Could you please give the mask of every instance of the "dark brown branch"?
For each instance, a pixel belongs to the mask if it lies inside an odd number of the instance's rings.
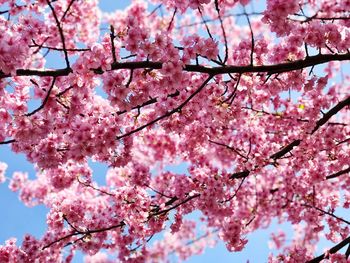
[[[237,194],[238,192],[241,188],[243,184],[247,177],[246,175],[245,178],[244,176],[236,190],[232,196],[223,202],[228,202],[232,200]]]
[[[159,9],[162,7],[162,4],[159,4],[158,6],[151,11],[147,17],[151,16],[153,14]]]
[[[136,250],[146,244],[142,244],[141,242],[141,244],[131,249],[130,252],[135,252]],[[153,238],[154,234],[152,235],[147,238],[145,243],[147,243]]]
[[[230,106],[233,102],[236,95],[236,92],[238,88],[241,78],[241,76],[243,75],[239,74],[235,84],[234,89],[232,92],[223,102],[225,102],[229,101]]]
[[[293,120],[295,119],[294,117],[281,115],[280,113],[276,112],[268,112],[264,110],[258,110],[251,107],[245,106],[240,108],[242,109],[251,110],[251,111],[264,114],[265,115],[269,115],[274,116],[281,119],[289,119]],[[332,126],[348,126],[348,124],[347,123],[335,122],[328,122],[327,125]],[[296,121],[301,122],[309,122],[311,121],[307,119],[297,118]],[[348,139],[349,141],[350,139],[350,138]]]
[[[66,215],[63,215],[63,218],[71,228],[77,232],[81,232],[67,219]]]
[[[230,176],[230,179],[237,179],[247,177],[250,173],[252,171],[247,170],[243,170],[245,171],[235,173]]]
[[[66,68],[69,69],[70,69],[70,65],[68,53],[66,48],[65,39],[63,31],[61,24],[53,7],[50,0],[46,0],[51,10],[55,21],[58,29],[62,44],[64,54],[66,63]]]
[[[79,232],[74,232],[70,234],[69,234],[58,239],[53,241],[52,242],[48,244],[43,247],[42,246],[42,250],[44,250],[59,242],[72,237],[78,235],[83,234]]]
[[[317,11],[315,14],[311,16],[307,16],[303,13],[304,14],[297,14],[299,13],[293,14],[293,16],[298,17],[302,17],[305,19],[303,20],[298,19],[296,18],[292,18],[294,17],[288,18],[288,19],[293,21],[303,23],[307,23],[313,20],[331,21],[340,20],[349,20],[350,18],[350,16],[345,15],[332,17],[327,17],[317,16],[319,15]]]
[[[72,71],[69,69],[65,68],[63,69],[53,69],[55,70],[49,69],[45,70],[27,69],[20,69],[16,70],[16,75],[14,76],[29,76],[52,77],[66,76]],[[13,77],[9,74],[4,74],[4,73],[0,71],[0,79],[2,78]]]
[[[149,216],[152,217],[159,215],[163,215],[166,214],[170,211],[177,208],[178,207],[190,201],[195,198],[199,197],[200,195],[201,194],[196,194],[187,198],[175,205],[167,209],[162,210],[154,213]]]
[[[173,114],[177,112],[180,112],[183,107],[197,94],[203,89],[212,78],[214,76],[210,75],[195,92],[194,92],[182,103],[177,107],[169,111],[153,120],[131,131],[121,135],[117,136],[116,139],[119,140],[123,138],[131,135],[142,130],[147,127],[151,126],[161,120],[172,115]]]
[[[160,192],[149,185],[144,185],[149,188],[156,193],[163,197],[170,198],[168,199],[172,199],[175,198],[170,196],[163,194],[165,193]]]
[[[340,102],[323,115],[323,117],[316,122],[316,126],[315,127],[311,133],[312,134],[316,131],[327,122],[330,118],[336,114],[345,107],[349,105],[350,105],[350,97],[348,97],[348,98]],[[282,157],[287,153],[291,151],[296,146],[300,145],[301,141],[302,140],[294,140],[294,141],[287,145],[278,152],[269,157],[275,160],[278,159]]]
[[[61,22],[64,20],[69,11],[75,0],[71,0],[67,8],[61,18]]]
[[[349,97],[340,102],[334,107],[325,114],[324,113],[323,117],[316,122],[316,126],[315,127],[311,133],[312,134],[315,132],[323,125],[333,116],[336,114],[342,109],[346,106],[350,105],[350,95]]]
[[[340,145],[349,141],[350,141],[350,137],[348,138],[343,140],[336,143],[336,146]]]
[[[206,30],[208,34],[211,39],[214,39],[206,22],[205,22],[206,20],[204,18],[200,7],[198,7],[198,10],[200,14],[202,20],[205,26]]]
[[[340,221],[349,225],[350,225],[350,222],[349,221],[337,216],[334,214],[326,211],[315,206],[310,205],[306,203],[302,203],[304,204],[300,204],[303,206],[314,209],[324,214],[332,217],[339,221]]]
[[[79,178],[79,176],[77,176],[77,180],[78,182],[86,187],[90,188],[103,194],[105,194],[111,196],[115,196],[114,194],[110,193],[99,188],[95,187],[92,185],[86,182],[81,181]]]
[[[36,109],[29,113],[28,113],[24,115],[28,117],[33,115],[42,109],[43,109],[47,102],[50,96],[52,90],[54,86],[56,79],[56,77],[54,77],[52,81],[51,85],[41,105]]]
[[[244,7],[244,13],[246,17],[250,31],[251,35],[251,48],[250,61],[250,65],[253,65],[253,59],[254,55],[255,43],[254,35],[251,24],[250,19]]]
[[[69,86],[69,87],[62,91],[57,94],[56,93],[56,97],[60,97],[66,93],[67,92],[75,86]]]
[[[99,229],[82,231],[76,230],[72,233],[62,237],[58,239],[53,241],[47,245],[46,245],[41,249],[44,250],[59,242],[72,237],[75,236],[80,235],[87,236],[92,234],[111,230],[117,228],[122,227],[126,224],[123,221],[117,225],[109,226],[111,227],[103,228]]]
[[[270,158],[275,160],[280,158],[284,156],[287,153],[291,151],[292,151],[293,148],[300,145],[301,141],[302,140],[294,140],[294,141],[286,146],[276,153],[274,153],[274,154],[270,156]]]
[[[350,104],[350,97],[340,102],[331,109],[326,113],[323,116],[320,120],[316,122],[316,125],[317,129],[326,123],[332,116],[336,114],[342,109],[346,106]],[[282,157],[287,153],[292,151],[294,147],[299,146],[301,142],[301,140],[294,140],[294,141],[284,147],[279,151],[271,155],[270,158],[276,160]],[[245,170],[245,171],[235,173],[230,176],[230,179],[242,178],[248,176],[250,172],[249,170]],[[332,179],[335,175],[329,175],[333,177],[331,177]]]
[[[116,38],[114,28],[111,24],[110,27],[111,34],[110,32],[111,48],[112,56],[113,60],[113,64],[116,64],[117,62],[115,48],[114,39]]]
[[[337,252],[347,245],[350,244],[350,236],[348,237],[333,247],[329,250],[329,254],[333,254]],[[322,260],[326,258],[326,253],[323,253],[323,254],[307,262],[308,263],[318,263],[322,261]]]
[[[272,74],[288,72],[290,71],[303,69],[308,67],[322,64],[333,61],[341,61],[350,60],[350,53],[346,53],[344,54],[320,54],[313,56],[306,57],[303,59],[290,62],[270,65],[264,65],[254,66],[250,65],[246,66],[231,66],[229,65],[225,66],[209,67],[200,65],[192,64],[187,65],[184,67],[184,71],[198,73],[206,73],[212,75],[228,74],[260,73],[264,72],[271,75]],[[20,69],[16,70],[16,76],[67,76],[71,71],[71,69],[66,68],[64,69],[50,70]],[[162,62],[140,61],[135,61],[133,62],[124,62],[113,64],[111,70],[126,69],[142,69],[146,68],[155,69],[162,69]],[[90,69],[97,74],[102,74],[105,72],[100,68],[96,69]],[[0,71],[0,78],[12,77],[10,74],[5,74]]]
[[[16,142],[16,140],[15,139],[12,139],[8,140],[0,142],[0,145],[9,144]]]
[[[55,47],[46,46],[43,44],[40,45],[36,43],[34,39],[32,39],[33,45],[29,45],[30,48],[39,48],[39,49],[43,48],[51,50],[59,51],[63,51],[63,48],[59,48]],[[90,51],[90,49],[88,48],[67,48],[66,50],[69,52],[79,52]]]
[[[265,72],[269,74],[273,74],[286,72],[295,70],[299,70],[305,68],[315,65],[326,63],[332,61],[339,61],[350,60],[350,53],[343,54],[320,54],[313,56],[307,57],[302,60],[298,60],[290,62],[272,65],[252,66],[253,65],[245,66],[233,66],[213,67],[211,68],[203,66],[197,65],[185,65],[185,71],[203,73],[211,74],[212,75],[227,74],[231,73],[232,74],[237,73],[241,74],[248,73],[252,73]]]
[[[211,143],[221,146],[225,147],[230,150],[234,152],[241,157],[246,160],[248,159],[247,157],[241,154],[238,150],[233,147],[230,146],[223,143],[218,142],[210,140],[207,140]]]
[[[128,81],[125,86],[127,87],[125,88],[129,88],[129,87],[132,81],[133,77],[134,70],[132,68],[130,71],[130,75]]]
[[[177,9],[176,7],[173,13],[172,17],[168,26],[167,31],[169,31],[170,30],[172,25],[174,21],[177,10]]]
[[[147,101],[139,105],[132,107],[132,110],[138,110],[146,106],[151,105],[158,102],[158,99],[156,98],[152,98]],[[168,95],[167,94],[167,98],[172,98],[176,97],[180,95],[180,93],[178,90]],[[121,115],[127,112],[127,110],[123,110],[116,112],[117,115]]]
[[[345,169],[332,174],[327,176],[326,177],[327,181],[329,179],[335,178],[342,175],[350,172],[350,167],[349,167]]]
[[[138,56],[135,54],[131,54],[123,57],[120,58],[123,59],[127,59]]]
[[[221,18],[220,10],[218,2],[218,0],[215,0],[215,8],[217,12],[220,23],[221,28],[224,40],[225,50],[225,56],[223,61],[224,65],[227,61],[228,57],[228,45],[226,33],[224,26],[222,16]]]

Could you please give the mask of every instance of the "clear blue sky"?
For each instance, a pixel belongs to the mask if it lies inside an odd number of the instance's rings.
[[[32,208],[25,207],[18,199],[17,193],[12,193],[7,187],[7,182],[0,185],[0,209],[1,213],[0,222],[0,244],[4,244],[4,241],[11,237],[16,237],[20,244],[24,233],[31,233],[39,239],[45,231],[46,225],[46,214],[48,210],[44,206],[39,206]],[[214,249],[207,249],[203,255],[191,257],[187,262],[193,263],[200,262],[204,263],[208,262],[247,262],[248,258],[252,262],[265,262],[269,253],[268,243],[270,234],[280,228],[289,229],[289,233],[291,228],[284,225],[279,227],[275,222],[267,229],[257,231],[247,237],[249,242],[243,252],[237,253],[229,253],[226,249],[223,243],[219,243]],[[6,162],[9,166],[6,174],[9,178],[14,171],[23,171],[28,172],[31,178],[34,178],[35,174],[32,164],[27,162],[24,155],[20,154],[15,154],[10,151],[10,146],[4,145],[0,147],[0,161]],[[123,0],[116,1],[104,0],[99,4],[104,11],[111,11],[117,8],[123,8],[128,5],[129,1]],[[101,164],[91,163],[95,176],[97,173],[100,177],[105,174],[106,166]],[[80,254],[73,262],[81,262],[82,258]],[[60,67],[60,62],[55,62],[49,65]],[[60,58],[55,57],[54,61],[60,61]],[[264,4],[264,1],[259,2]]]

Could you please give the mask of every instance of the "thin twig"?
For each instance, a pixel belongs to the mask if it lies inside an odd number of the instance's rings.
[[[204,18],[200,7],[198,7],[198,10],[200,14],[202,20],[205,26],[207,32],[209,36],[213,41],[214,39],[206,22],[205,22],[206,20]]]
[[[235,196],[236,198],[236,196],[238,192],[241,188],[243,184],[247,177],[243,177],[243,178],[240,183],[236,190],[232,196],[223,202],[227,202],[231,201]]]
[[[339,221],[340,221],[349,225],[350,225],[350,222],[349,221],[337,216],[334,214],[326,211],[315,206],[310,205],[306,203],[302,203],[304,204],[300,204],[303,206],[314,209],[324,214],[332,217]]]
[[[147,17],[149,17],[153,14],[159,9],[162,7],[162,4],[160,4],[155,8],[153,9]]]
[[[131,68],[129,77],[128,81],[125,86],[127,87],[125,88],[129,88],[129,87],[132,81],[133,77],[134,70],[132,69]]]
[[[210,75],[209,76],[196,91],[191,94],[186,100],[177,107],[173,109],[145,124],[139,127],[121,135],[117,136],[116,139],[119,140],[123,138],[131,135],[142,130],[147,127],[151,126],[161,120],[172,115],[177,112],[180,112],[183,107],[196,95],[203,89],[212,78],[214,76]]]
[[[70,64],[68,54],[66,47],[64,34],[60,22],[54,9],[52,5],[50,0],[46,0],[51,10],[53,15],[58,29],[62,44],[64,54],[66,63],[66,68],[69,69],[70,69]]]
[[[254,66],[253,65],[253,60],[254,54],[255,42],[254,35],[251,24],[250,19],[246,11],[245,6],[244,8],[244,13],[246,17],[250,31],[251,35],[251,48],[250,61],[250,65]]]
[[[71,0],[67,8],[62,16],[60,21],[62,22],[65,18],[70,9],[73,4],[75,0]]]
[[[24,115],[28,117],[33,115],[42,109],[43,109],[47,102],[50,96],[52,90],[54,86],[56,79],[56,77],[54,77],[52,81],[51,85],[41,105],[36,109],[29,113],[28,113]]]
[[[211,143],[221,146],[225,147],[230,150],[234,152],[241,157],[246,160],[247,160],[247,157],[242,154],[236,149],[235,148],[225,144],[219,142],[213,141],[209,139],[208,141]]]
[[[224,40],[225,48],[225,56],[223,61],[224,65],[227,61],[228,57],[228,43],[226,33],[223,22],[220,12],[219,3],[218,5],[218,0],[215,0],[215,8],[217,12],[220,23],[221,28]]]
[[[172,25],[174,21],[177,10],[177,8],[175,8],[170,22],[168,26],[167,31],[170,31]]]

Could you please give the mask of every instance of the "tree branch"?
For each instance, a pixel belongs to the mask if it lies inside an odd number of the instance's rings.
[[[160,120],[164,119],[164,118],[168,117],[177,112],[180,112],[183,107],[197,94],[203,89],[212,78],[214,76],[210,75],[195,92],[190,95],[186,100],[177,107],[169,111],[155,119],[131,131],[121,135],[117,136],[116,139],[119,140],[123,138],[131,135],[142,130],[147,127],[151,126],[156,123]]]
[[[66,48],[65,39],[62,27],[61,28],[61,24],[53,7],[50,0],[46,0],[51,10],[57,26],[61,40],[64,54],[66,63],[66,68],[69,69],[70,69],[70,65],[68,53]],[[74,2],[72,1],[70,5]],[[68,9],[70,7],[69,5]],[[64,15],[65,17],[65,14]]]
[[[324,113],[323,117],[316,122],[316,125],[311,134],[315,133],[319,128],[327,122],[330,118],[336,114],[342,109],[346,106],[350,105],[350,95],[349,97],[340,102],[334,107],[325,114]]]
[[[350,243],[350,236],[348,237],[333,247],[329,250],[329,254],[333,254],[337,252],[348,244]],[[326,258],[326,253],[323,253],[323,254],[307,262],[308,263],[316,263],[320,262],[324,259]]]
[[[336,114],[345,107],[345,106],[350,105],[350,97],[347,98],[340,102],[323,115],[323,117],[316,122],[316,126],[315,127],[311,133],[312,134],[316,131],[327,122],[330,118]],[[282,157],[287,153],[291,151],[294,147],[300,145],[301,141],[302,140],[294,140],[294,141],[284,147],[283,149],[276,153],[269,157],[275,160],[278,159]]]
[[[33,115],[34,115],[34,114],[42,109],[43,109],[47,102],[50,96],[52,90],[54,86],[56,79],[56,77],[54,77],[52,81],[51,85],[41,105],[36,109],[29,113],[28,113],[24,115],[28,117]]]
[[[350,60],[350,53],[345,53],[343,54],[320,54],[313,56],[306,57],[301,60],[297,60],[290,62],[268,65],[262,65],[256,66],[252,65],[244,66],[237,66],[229,65],[225,66],[209,67],[200,65],[192,64],[185,65],[183,71],[198,73],[206,73],[214,76],[222,74],[232,74],[239,73],[237,74],[252,73],[263,73],[272,74],[289,72],[290,71],[303,69],[308,67],[322,64],[333,61],[341,61]],[[142,61],[132,61],[130,62],[122,62],[112,65],[111,70],[128,69],[142,69],[146,68],[155,69],[162,69],[162,62]],[[72,71],[68,67],[63,69],[49,70],[23,69],[18,69],[15,76],[57,76],[66,76]],[[105,72],[100,68],[90,70],[97,74],[102,74]],[[12,74],[5,74],[0,71],[0,78],[12,77]]]
[[[349,167],[345,169],[340,171],[327,176],[326,177],[327,181],[329,179],[335,178],[339,176],[350,172],[350,167]]]

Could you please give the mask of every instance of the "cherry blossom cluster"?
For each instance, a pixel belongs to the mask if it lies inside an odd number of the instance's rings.
[[[186,11],[187,8],[196,9],[200,7],[205,4],[208,4],[212,1],[210,0],[188,0],[184,1],[178,0],[163,0],[159,2],[163,2],[167,7],[175,8],[179,8],[182,12]]]
[[[0,41],[0,67],[2,71],[6,74],[10,73],[14,73],[16,69],[24,66],[26,61],[26,56],[29,52],[29,48],[27,44],[21,45],[17,44],[21,41],[26,41],[23,43],[27,43],[26,39],[22,39],[22,32],[18,32],[18,29],[4,18],[0,16],[0,29],[3,33],[1,34]],[[11,30],[6,30],[11,26],[15,28]]]
[[[0,262],[72,262],[77,251],[85,253],[85,262],[164,262],[174,255],[180,260],[185,260],[221,239],[231,253],[244,250],[252,232],[270,225],[273,219],[293,225],[294,233],[277,232],[270,238],[277,252],[268,257],[269,262],[319,262],[324,259],[336,262],[347,262],[347,255],[340,250],[350,244],[350,220],[337,211],[350,208],[349,180],[350,122],[350,79],[346,64],[350,60],[349,1],[296,1],[268,0],[262,12],[251,9],[256,1],[204,0],[179,1],[175,0],[134,0],[127,8],[106,14],[98,9],[98,1],[57,0],[53,1],[0,1],[0,72],[0,147],[11,147],[12,152],[24,154],[29,162],[35,164],[36,174],[34,178],[24,171],[4,175],[9,165],[0,161],[0,183],[6,183],[11,191],[17,192],[21,201],[28,206],[44,205],[49,210],[46,218],[47,230],[40,238],[27,234],[20,241],[10,237],[0,248]],[[94,172],[89,165],[90,160],[106,164],[109,168],[105,175]],[[322,254],[317,256],[317,244],[326,239],[335,244]],[[52,69],[47,54],[60,53],[60,66]],[[181,170],[169,169],[169,165],[185,167]],[[189,220],[194,214],[200,219],[196,221]]]

